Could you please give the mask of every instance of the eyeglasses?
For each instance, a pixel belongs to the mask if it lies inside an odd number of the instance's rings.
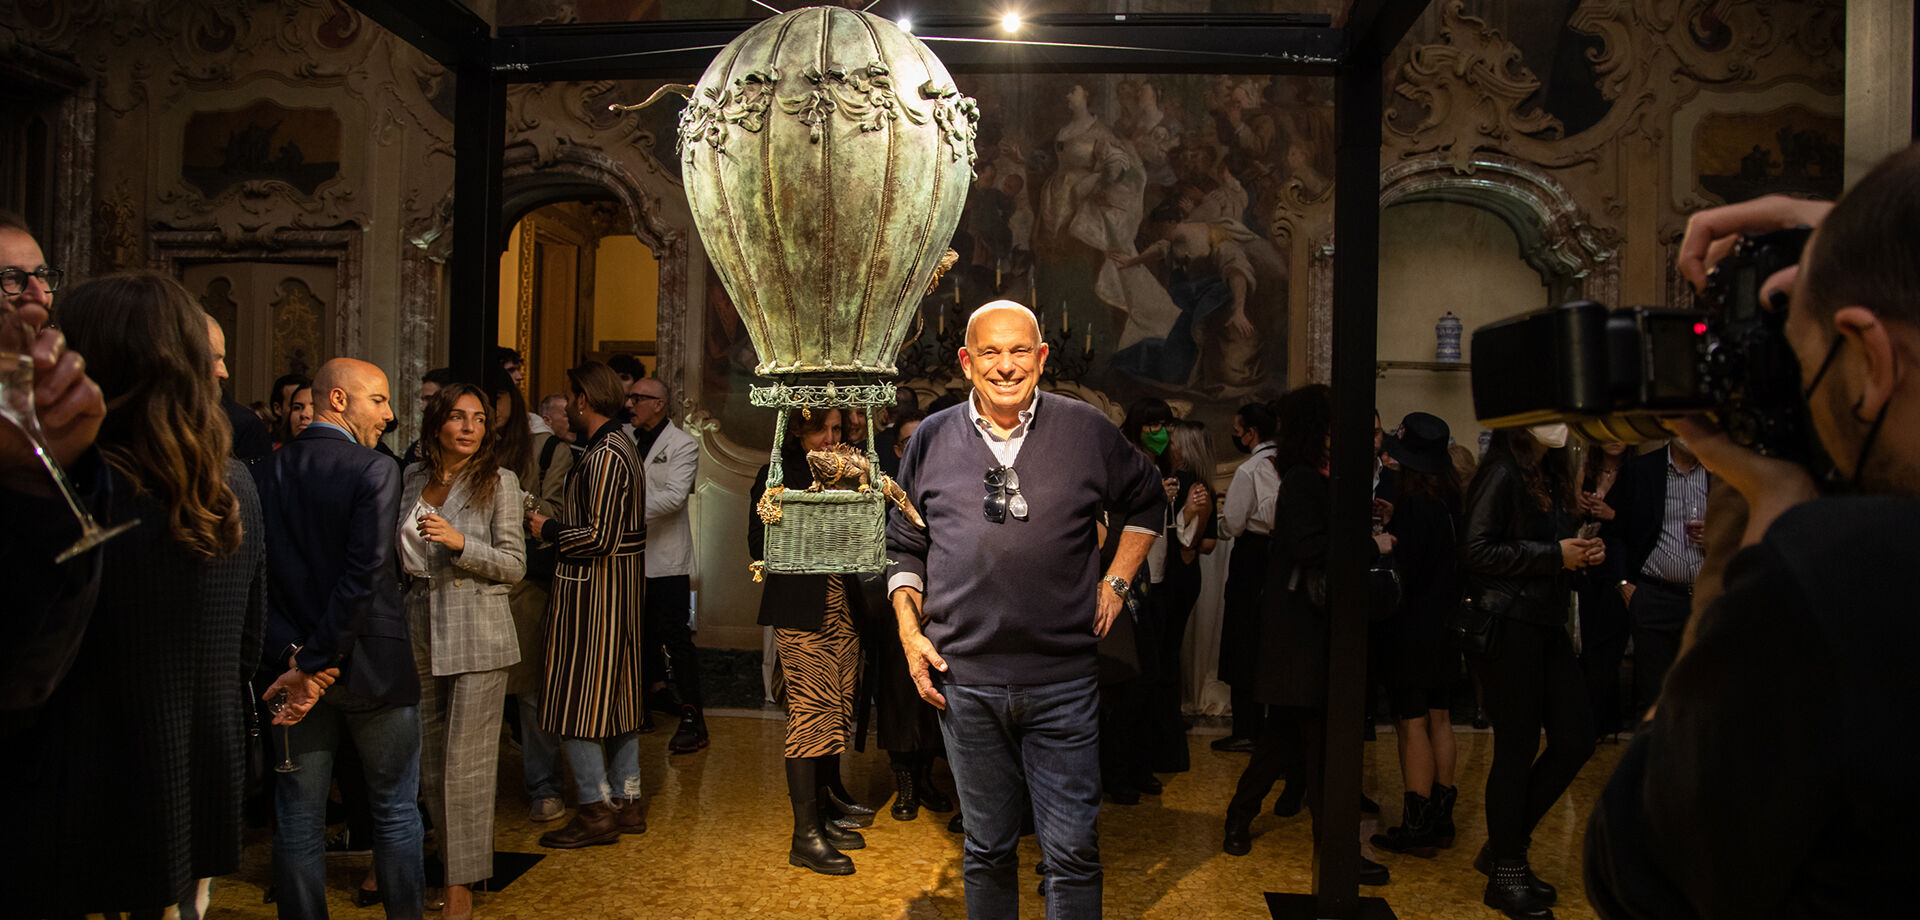
[[[986,518],[990,523],[1001,524],[1010,512],[1015,519],[1026,520],[1028,511],[1027,501],[1021,494],[1017,472],[1013,468],[1003,465],[987,469],[983,481],[986,492],[983,509]]]
[[[31,272],[18,268],[10,268],[0,269],[0,291],[9,296],[25,294],[30,286],[29,278],[38,278],[48,293],[56,292],[64,278],[64,271],[59,269],[44,267]]]
[[[647,401],[662,400],[663,397],[655,395],[629,394],[626,398],[626,403],[631,404]]]

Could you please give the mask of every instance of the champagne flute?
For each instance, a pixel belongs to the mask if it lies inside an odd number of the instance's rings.
[[[291,759],[290,740],[290,725],[282,725],[283,739],[282,743],[283,761],[274,767],[276,772],[286,774],[300,771],[301,767]],[[285,709],[289,701],[289,695],[283,688],[269,703],[269,710],[272,715],[277,716]]]
[[[139,520],[131,520],[109,527],[102,527],[87,510],[65,472],[51,454],[37,417],[33,389],[34,371],[32,349],[39,333],[15,311],[0,312],[0,416],[20,430],[28,439],[36,456],[52,478],[83,531],[79,539],[55,556],[55,563],[63,563],[136,526]]]

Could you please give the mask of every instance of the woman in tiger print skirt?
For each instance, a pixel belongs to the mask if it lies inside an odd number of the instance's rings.
[[[860,833],[835,826],[824,817],[823,800],[835,795],[842,804],[852,801],[839,780],[839,760],[850,730],[860,671],[861,652],[856,621],[865,608],[856,582],[850,575],[767,575],[757,622],[775,628],[778,657],[784,674],[787,726],[784,753],[789,795],[795,817],[789,862],[826,875],[853,874],[853,861],[841,851],[865,847]],[[838,410],[814,410],[810,420],[797,411],[790,414],[782,456],[784,487],[791,490],[803,489],[813,483],[805,452],[833,447],[840,442],[843,413]],[[751,503],[748,509],[748,545],[753,560],[764,559],[764,526]],[[765,490],[770,468],[763,465],[750,494],[756,504]],[[872,810],[853,806],[867,815]]]

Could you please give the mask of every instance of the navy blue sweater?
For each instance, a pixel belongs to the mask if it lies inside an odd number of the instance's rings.
[[[935,679],[958,684],[1043,684],[1097,675],[1094,625],[1101,572],[1096,527],[1102,509],[1110,509],[1117,526],[1135,525],[1158,531],[1164,520],[1165,493],[1156,469],[1103,414],[1086,404],[1061,395],[1040,398],[1014,467],[1030,509],[1028,519],[994,524],[985,519],[983,476],[998,462],[978,432],[964,403],[933,414],[917,429],[902,459],[899,481],[928,523],[923,532],[892,511],[888,533],[889,552],[899,571],[917,574],[926,586],[924,632],[951,670]]]

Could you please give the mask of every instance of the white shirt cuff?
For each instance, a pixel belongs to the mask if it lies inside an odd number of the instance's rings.
[[[897,572],[889,578],[887,591],[889,598],[897,590],[904,587],[911,588],[924,594],[924,583],[920,576],[911,572]]]
[[[1158,536],[1162,531],[1151,528],[1135,525],[1128,525],[1123,528],[1123,532],[1141,533],[1153,536]]]

